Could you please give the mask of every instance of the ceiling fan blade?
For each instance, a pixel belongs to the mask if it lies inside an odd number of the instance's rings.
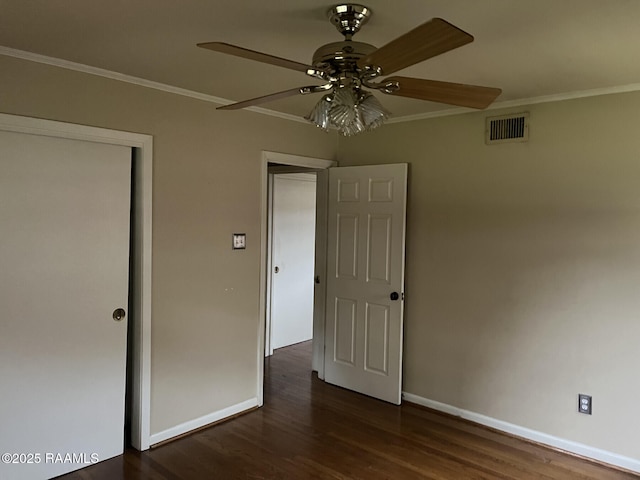
[[[219,110],[234,110],[254,106],[300,94],[305,95],[311,93],[317,93],[331,89],[334,86],[330,83],[325,85],[318,85],[301,87],[295,88],[280,92],[251,99],[223,106],[216,108]]]
[[[237,46],[221,42],[210,42],[197,44],[198,47],[243,58],[261,62],[306,73],[306,71],[312,67],[301,63],[252,50]]]
[[[483,109],[487,107],[503,92],[498,88],[485,87],[430,80],[398,76],[386,78],[383,83],[386,85],[393,83],[397,83],[398,89],[384,92],[394,95],[472,108]]]
[[[402,69],[472,42],[474,40],[473,36],[440,18],[434,18],[385,45],[358,61],[358,65],[361,69],[368,65],[381,67],[383,75],[388,75]]]
[[[223,106],[216,108],[219,110],[233,110],[245,108],[251,106],[259,105],[264,103],[281,99],[300,94],[300,87],[276,93],[247,100]]]

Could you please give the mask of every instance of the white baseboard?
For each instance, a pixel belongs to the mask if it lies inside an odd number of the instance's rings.
[[[170,439],[184,434],[202,427],[219,421],[258,406],[258,398],[252,398],[245,401],[186,422],[154,434],[150,435],[150,445],[152,446]]]
[[[421,397],[407,392],[403,392],[403,399],[407,401],[455,416],[523,438],[579,455],[635,472],[640,473],[640,460],[628,457],[543,433],[470,411]]]

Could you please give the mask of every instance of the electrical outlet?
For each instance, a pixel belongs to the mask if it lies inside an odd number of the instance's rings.
[[[582,394],[578,394],[578,412],[581,413],[591,415],[592,413],[592,397],[588,395]]]

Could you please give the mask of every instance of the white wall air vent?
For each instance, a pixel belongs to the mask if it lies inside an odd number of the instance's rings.
[[[487,145],[491,144],[513,142],[524,142],[528,141],[529,133],[529,112],[520,113],[486,118],[486,122],[485,141]]]

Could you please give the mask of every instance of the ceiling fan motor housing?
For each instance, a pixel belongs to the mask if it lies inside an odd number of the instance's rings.
[[[319,70],[323,70],[330,75],[345,72],[355,74],[358,70],[357,61],[375,51],[376,47],[365,43],[352,41],[352,36],[360,30],[361,26],[365,24],[371,15],[371,10],[363,5],[353,4],[340,4],[328,10],[328,17],[341,34],[345,36],[345,40],[324,45],[317,49],[313,56],[312,65]]]
[[[322,46],[314,52],[312,63],[314,67],[319,68],[329,65],[336,70],[350,70],[355,69],[357,61],[375,51],[376,47],[366,43],[347,40],[346,41],[330,43]]]

